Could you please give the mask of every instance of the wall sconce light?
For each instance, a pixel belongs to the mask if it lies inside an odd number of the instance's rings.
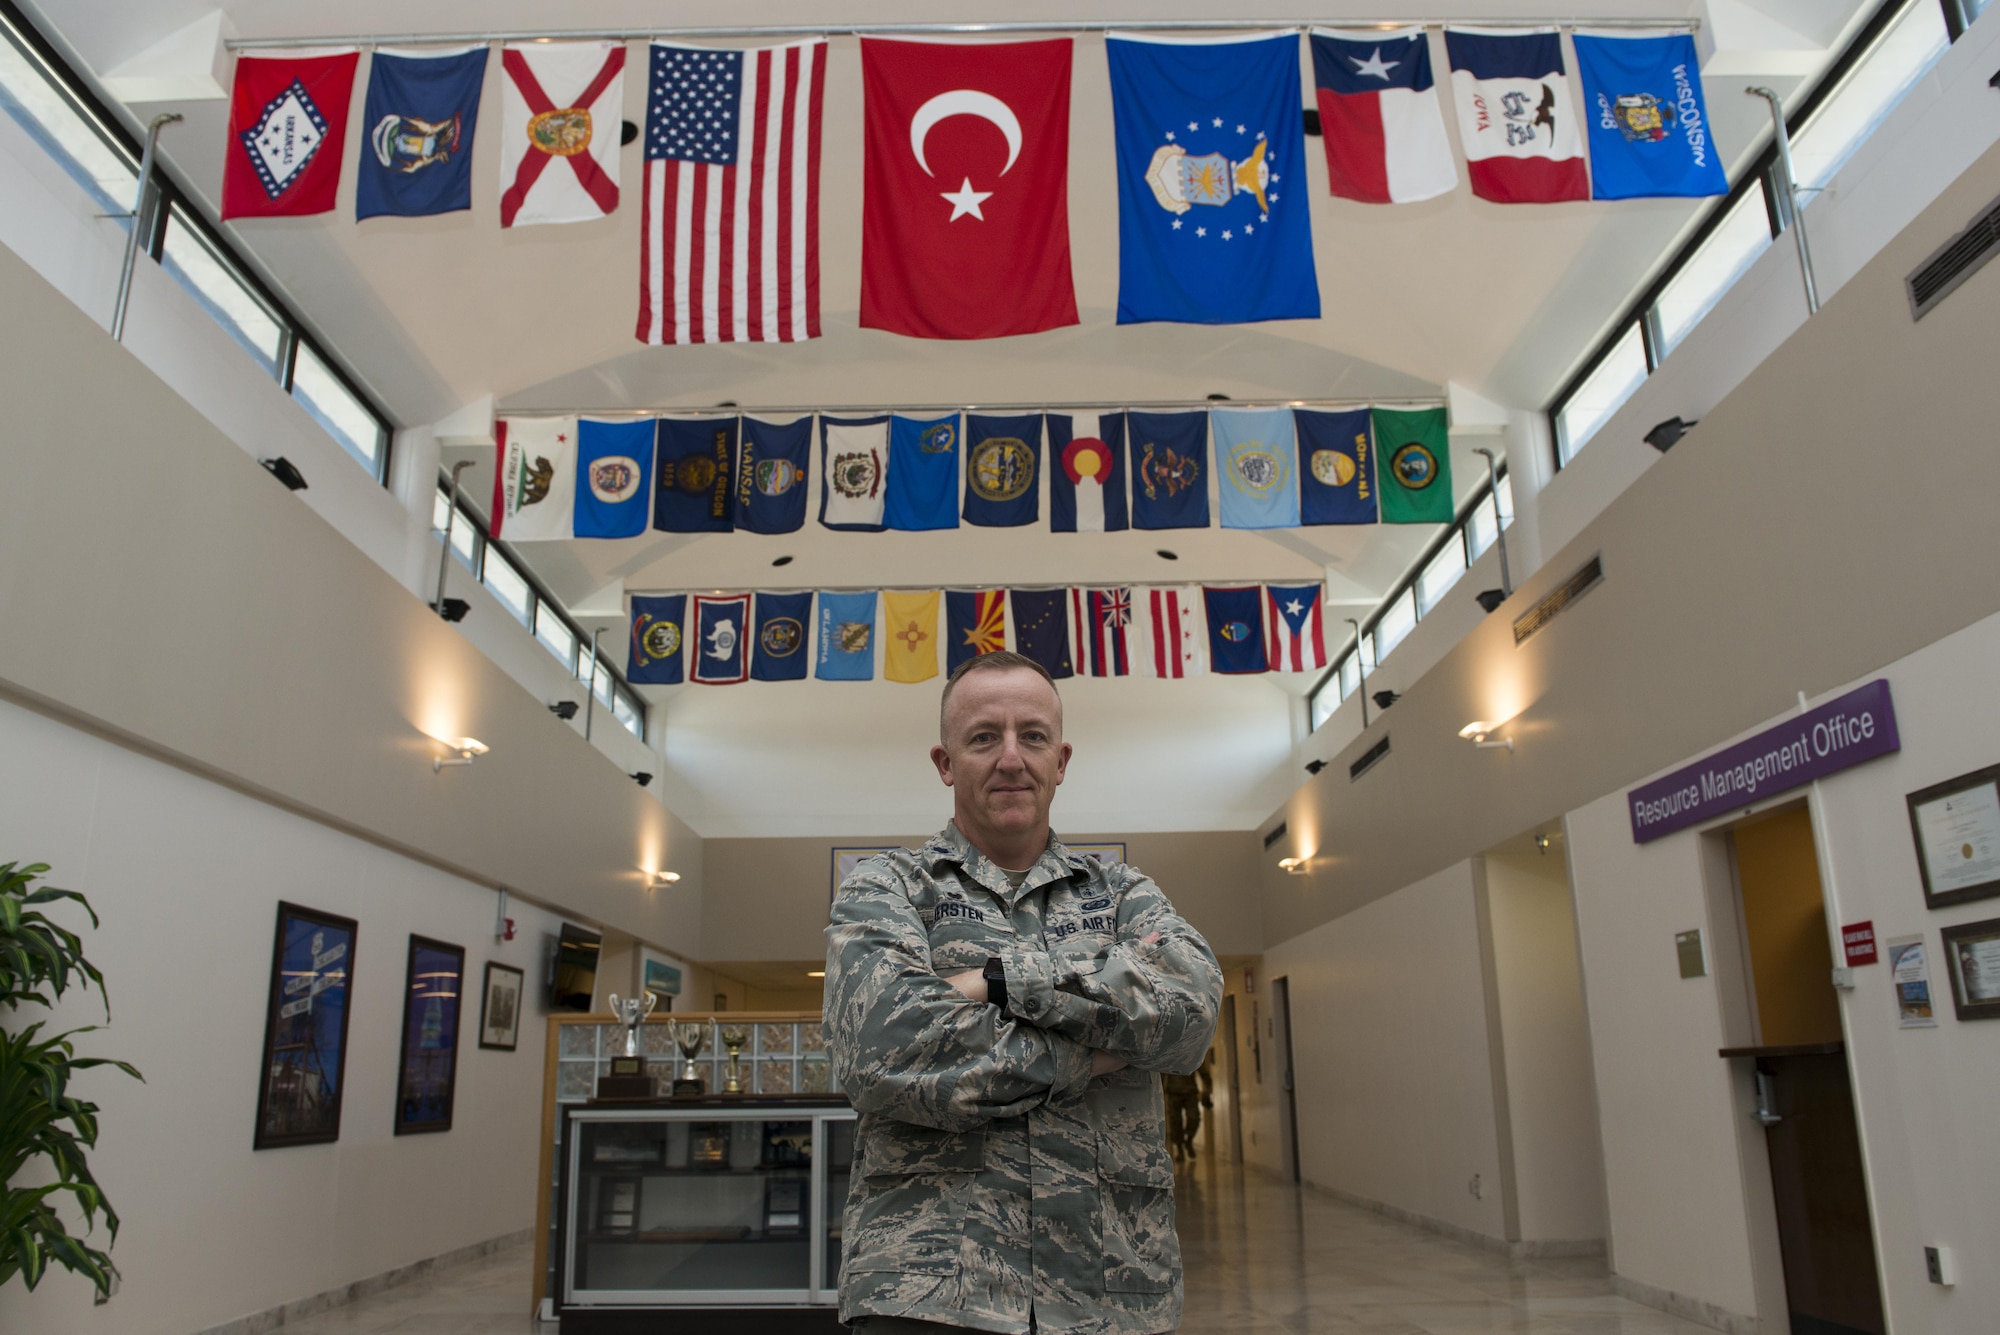
[[[1329,762],[1323,759],[1315,759],[1306,763],[1304,767],[1308,774],[1316,776],[1327,767]]]
[[[1392,690],[1382,690],[1373,693],[1372,698],[1379,710],[1386,710],[1392,706],[1401,698],[1399,693]]]
[[[1472,741],[1479,749],[1507,749],[1510,753],[1515,749],[1512,738],[1494,739],[1490,735],[1500,724],[1475,721],[1460,729],[1459,736]]]
[[[1643,437],[1645,442],[1662,453],[1667,452],[1693,427],[1699,424],[1695,421],[1687,421],[1676,415],[1654,426]]]
[[[458,754],[458,758],[452,759],[441,757],[434,758],[433,767],[435,773],[441,772],[442,768],[450,766],[470,766],[478,756],[488,753],[489,748],[476,738],[464,737],[446,744]]]
[[[1308,874],[1309,868],[1306,859],[1294,856],[1281,859],[1278,864],[1281,870],[1291,875],[1301,875]]]
[[[643,788],[648,786],[654,777],[652,773],[641,771],[631,773],[630,776],[637,784]]]
[[[580,706],[573,700],[562,700],[548,704],[549,711],[563,721],[573,720]]]
[[[1490,589],[1481,592],[1475,596],[1475,600],[1485,613],[1489,614],[1495,611],[1505,602],[1507,596],[1501,589]]]
[[[258,460],[260,464],[290,490],[301,491],[308,488],[307,480],[296,466],[281,455],[271,458]]]
[[[1538,854],[1545,855],[1551,844],[1550,836],[1544,832],[1536,832],[1533,841],[1538,851]]]
[[[649,888],[656,889],[679,882],[682,876],[677,872],[671,871],[657,871],[649,874],[648,881]]]
[[[447,597],[431,606],[446,622],[455,623],[463,620],[470,609],[469,602],[461,598]]]

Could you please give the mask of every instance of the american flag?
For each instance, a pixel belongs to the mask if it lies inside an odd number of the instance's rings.
[[[1073,612],[1079,635],[1078,669],[1086,675],[1101,677],[1129,675],[1128,631],[1132,620],[1130,589],[1126,588],[1083,589],[1072,589]]]
[[[826,40],[752,50],[722,50],[652,44],[651,53],[642,209],[642,278],[637,337],[645,343],[790,342],[819,336],[818,184]]]

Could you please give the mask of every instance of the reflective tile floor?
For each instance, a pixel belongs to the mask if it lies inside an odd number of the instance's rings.
[[[1471,1332],[1514,1332],[1523,1335],[1699,1335],[1707,1329],[1614,1296],[1601,1259],[1519,1261],[1437,1236],[1204,1157],[1180,1182],[1180,1229],[1186,1264],[1186,1335],[1459,1335]],[[530,1251],[525,1245],[429,1276],[282,1329],[285,1335],[554,1335],[528,1318]]]

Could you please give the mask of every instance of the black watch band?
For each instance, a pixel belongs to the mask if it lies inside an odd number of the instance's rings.
[[[987,984],[989,1002],[999,1008],[1003,1015],[1007,1010],[1007,1001],[1006,978],[1003,960],[999,957],[990,957],[986,960],[982,975]]]

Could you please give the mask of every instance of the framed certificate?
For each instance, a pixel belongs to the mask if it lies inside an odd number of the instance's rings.
[[[2000,766],[1993,766],[1908,794],[1907,801],[1927,907],[1934,908],[2000,896]]]
[[[1125,862],[1127,846],[1124,842],[1082,844],[1065,842],[1065,846],[1071,852],[1094,858],[1108,866]]]
[[[1942,932],[1945,968],[1950,980],[1958,1020],[2000,1019],[2000,918],[1944,928]]]

